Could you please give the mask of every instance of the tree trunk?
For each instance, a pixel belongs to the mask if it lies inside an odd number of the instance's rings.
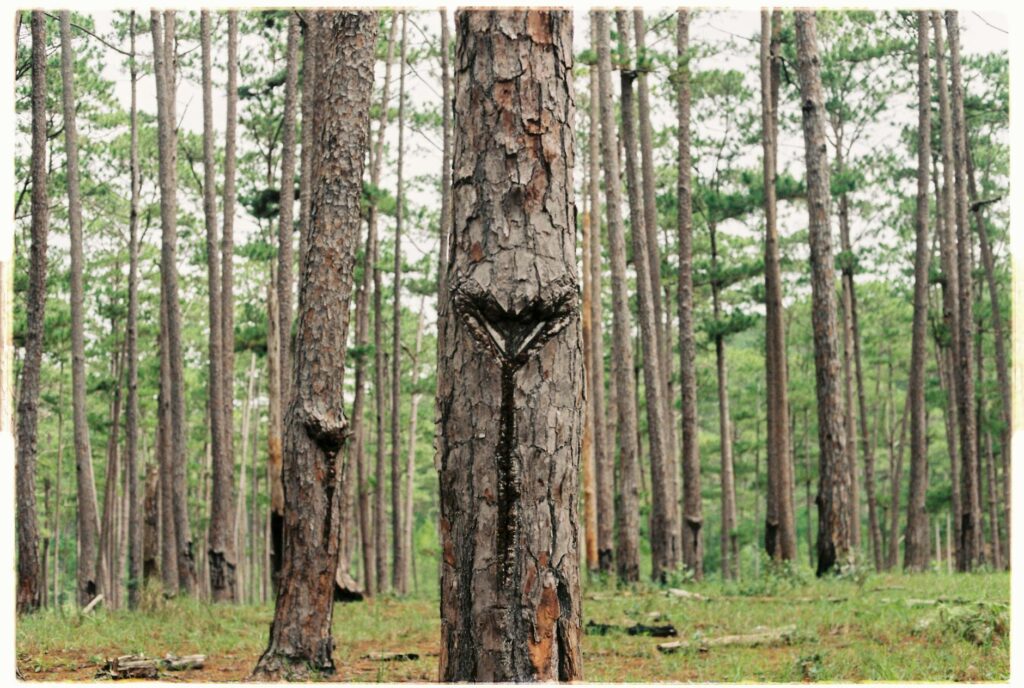
[[[602,256],[600,199],[601,127],[598,65],[595,60],[589,67],[589,109],[590,135],[588,142],[589,188],[591,215],[590,247],[591,335],[593,365],[590,374],[588,389],[591,395],[594,420],[593,440],[596,496],[596,530],[598,570],[609,575],[613,570],[615,509],[615,457],[610,445],[614,440],[614,430],[608,428],[606,420],[603,325],[602,280],[601,268]],[[597,45],[596,24],[591,13],[591,45]]]
[[[683,563],[698,581],[703,578],[703,526],[697,408],[696,353],[692,273],[693,257],[692,253],[693,233],[692,208],[692,168],[690,146],[689,10],[681,9],[677,11],[677,60],[678,172],[677,183],[679,268],[677,302],[679,323],[682,423],[683,521]]]
[[[17,455],[16,460],[18,565],[17,610],[19,614],[38,610],[41,599],[41,578],[38,548],[39,537],[36,512],[36,490],[38,411],[45,316],[49,203],[47,191],[46,34],[44,12],[32,11],[32,139],[31,244],[27,295],[25,305],[26,317],[25,352],[18,400]],[[4,300],[3,364],[6,370],[12,370],[10,316],[13,312],[5,295]],[[13,294],[13,261],[4,264],[0,289],[7,294]],[[5,408],[0,421],[8,431],[7,389],[4,389],[3,403]]]
[[[907,418],[910,408],[910,397],[909,392],[904,403],[899,428],[899,449],[895,450],[895,414],[893,408],[890,413],[888,435],[888,439],[892,467],[890,490],[891,500],[891,521],[889,533],[887,568],[891,570],[898,566],[899,527],[899,508],[904,452],[906,445]],[[890,407],[894,404],[892,385],[892,365],[890,348],[889,374],[888,378]]]
[[[79,551],[78,576],[78,601],[83,607],[101,592],[102,583],[97,566],[99,530],[97,500],[93,472],[86,405],[86,377],[84,343],[84,308],[82,222],[77,144],[76,110],[74,88],[74,50],[71,37],[70,14],[67,10],[61,12],[61,65],[65,144],[67,160],[68,218],[70,233],[71,272],[72,394],[77,477],[78,481]]]
[[[277,265],[272,263],[270,279],[267,289],[268,319],[267,346],[269,408],[268,413],[268,455],[267,472],[270,495],[270,571],[273,589],[277,590],[278,576],[281,568],[283,551],[282,531],[285,509],[282,479],[282,430],[283,430],[280,362],[282,348],[280,344],[281,339],[278,295]]]
[[[966,140],[964,109],[964,94],[961,76],[958,15],[957,11],[946,11],[945,18],[949,42],[951,74],[951,97],[957,240],[959,327],[960,348],[955,368],[957,384],[960,428],[962,502],[959,517],[961,524],[960,541],[957,550],[957,566],[960,571],[971,571],[982,554],[981,517],[977,443],[977,430],[974,411],[973,300],[973,282],[970,252],[971,233],[968,223]]]
[[[910,396],[911,436],[911,459],[904,561],[905,570],[920,571],[926,570],[930,559],[928,517],[926,509],[927,475],[927,410],[925,399],[926,350],[930,248],[928,235],[929,169],[931,158],[931,80],[928,59],[928,28],[927,13],[917,12],[918,26],[918,153],[916,227],[916,248],[914,268],[914,306],[910,376],[908,391]]]
[[[279,325],[280,364],[279,368],[282,411],[290,404],[290,388],[293,370],[291,365],[292,335],[292,299],[294,280],[294,257],[293,248],[294,226],[295,145],[298,71],[299,21],[297,12],[290,12],[287,31],[284,109],[282,121],[282,139],[277,274]]]
[[[99,544],[99,563],[97,569],[97,578],[100,582],[100,588],[103,592],[105,606],[111,609],[118,609],[118,571],[114,554],[116,543],[116,513],[118,508],[117,485],[120,472],[118,432],[120,423],[121,388],[123,352],[117,340],[118,325],[116,318],[111,318],[110,338],[114,342],[110,367],[112,383],[106,454],[106,472],[104,484],[104,501],[101,520]]]
[[[269,645],[254,670],[254,679],[308,678],[310,672],[333,674],[331,626],[334,578],[338,560],[341,491],[349,431],[342,404],[344,359],[360,212],[363,167],[366,150],[378,20],[375,12],[316,12],[308,31],[317,52],[317,91],[314,111],[313,170],[310,229],[300,284],[294,386],[287,416],[284,481],[285,500],[284,555]]]
[[[441,532],[442,540],[440,677],[441,681],[492,681],[582,680],[577,498],[583,407],[583,358],[577,290],[572,172],[574,159],[571,14],[566,11],[502,10],[462,10],[455,16],[458,36],[455,97],[454,214],[447,351],[441,367]],[[494,462],[478,463],[476,456],[495,456]]]
[[[249,528],[246,517],[249,508],[247,500],[246,466],[250,463],[249,454],[252,410],[256,384],[256,353],[250,350],[250,364],[247,378],[246,395],[243,407],[240,439],[242,444],[242,448],[236,507],[234,530],[234,547],[238,564],[236,572],[237,598],[240,602],[247,600],[248,589],[251,585],[251,576],[249,563],[245,555],[246,540]],[[255,473],[255,464],[253,460],[251,470]]]
[[[424,325],[424,313],[425,297],[421,295],[419,306],[415,345],[411,359],[411,364],[413,391],[410,404],[410,416],[407,459],[406,464],[406,489],[404,502],[403,535],[403,546],[408,556],[415,588],[415,570],[411,567],[412,559],[414,532],[414,486],[418,417],[418,409],[422,394],[418,391],[419,382],[418,377],[419,361]]]
[[[167,321],[166,294],[161,290],[160,382],[158,400],[158,425],[157,448],[159,463],[161,558],[160,568],[162,575],[163,593],[168,596],[175,596],[179,587],[179,574],[177,560],[177,535],[174,517],[174,462],[171,441],[170,356],[169,356],[166,325]]]
[[[851,545],[857,557],[861,557],[861,520],[859,486],[857,466],[857,414],[854,403],[855,383],[853,370],[855,349],[854,310],[853,258],[849,227],[849,205],[847,195],[843,192],[838,199],[838,216],[840,231],[840,279],[841,283],[843,400],[846,441],[845,448],[849,467],[850,483],[849,507],[850,511]],[[842,127],[836,131],[836,172],[841,175],[845,169],[843,150]]]
[[[144,585],[145,581],[158,578],[160,566],[160,473],[158,463],[152,463],[147,467],[143,508],[142,539],[142,579],[139,585]]]
[[[594,422],[595,416],[591,386],[591,375],[594,364],[593,357],[592,313],[591,240],[593,210],[589,205],[589,175],[590,167],[588,163],[584,176],[584,188],[582,224],[582,306],[581,317],[584,357],[585,386],[587,394],[581,452],[584,516],[583,521],[585,561],[588,572],[598,571],[596,488],[596,470],[594,456]],[[593,140],[594,134],[592,127],[588,136]]]
[[[790,456],[788,377],[784,315],[777,221],[776,192],[776,164],[778,117],[777,110],[779,79],[781,12],[770,15],[767,9],[761,11],[761,78],[764,202],[766,231],[765,238],[765,286],[766,320],[765,330],[766,352],[765,358],[767,430],[767,479],[765,541],[766,552],[772,559],[790,561],[796,558],[796,532],[793,499],[793,467]]]
[[[851,478],[845,446],[844,411],[839,379],[839,361],[833,261],[829,215],[830,188],[824,127],[825,116],[817,42],[815,13],[798,10],[795,15],[806,162],[812,292],[812,322],[814,337],[819,446],[818,540],[817,572],[819,576],[846,564],[855,557],[849,506]]]

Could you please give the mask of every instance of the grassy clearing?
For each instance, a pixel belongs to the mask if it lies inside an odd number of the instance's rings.
[[[796,625],[791,644],[773,647],[716,647],[703,651],[696,646],[668,656],[655,650],[659,639],[617,632],[584,636],[584,670],[588,681],[798,682],[803,681],[1006,681],[1009,675],[1008,609],[1009,576],[1003,572],[963,575],[871,575],[863,578],[818,580],[802,575],[766,575],[741,583],[704,582],[679,584],[708,598],[699,600],[671,597],[661,589],[643,586],[623,590],[594,580],[584,588],[584,620],[626,627],[638,623],[674,624],[681,640],[695,640]],[[273,610],[268,606],[215,607],[190,600],[177,600],[136,613],[100,611],[87,617],[50,611],[20,620],[17,629],[18,665],[25,678],[41,680],[90,680],[108,656],[138,652],[150,655],[202,653],[210,656],[206,669],[173,676],[177,680],[236,681],[244,679],[264,647]],[[384,597],[365,603],[336,605],[334,622],[336,681],[431,681],[437,677],[438,600],[424,596],[404,599]],[[362,659],[368,652],[418,652],[419,660],[385,663]]]

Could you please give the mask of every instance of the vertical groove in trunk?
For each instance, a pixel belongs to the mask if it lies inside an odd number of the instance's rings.
[[[344,358],[360,213],[363,168],[366,151],[378,20],[375,12],[320,11],[311,19],[311,33],[318,52],[313,142],[311,222],[300,284],[293,386],[287,414],[283,484],[285,493],[284,554],[269,644],[253,672],[261,680],[307,679],[310,673],[333,674],[331,625],[340,533],[341,489],[350,430],[342,407]]]
[[[931,84],[928,53],[928,15],[922,11],[917,13],[918,27],[917,57],[918,61],[918,160],[916,214],[916,248],[914,266],[914,295],[911,360],[908,392],[910,396],[911,436],[911,459],[904,561],[904,569],[920,571],[927,569],[930,558],[928,516],[926,509],[927,477],[927,410],[925,399],[926,348],[928,304],[928,282],[930,251],[928,234],[929,170],[931,159]]]
[[[849,506],[851,478],[845,445],[844,412],[840,379],[833,259],[829,213],[830,188],[824,127],[824,108],[816,30],[815,13],[798,10],[795,14],[799,75],[806,160],[812,293],[812,322],[814,337],[819,446],[818,543],[817,572],[819,576],[845,565],[855,557]]]
[[[453,215],[447,350],[442,359],[440,456],[442,565],[440,679],[446,681],[582,680],[577,498],[584,397],[572,177],[574,150],[573,61],[571,12],[555,10],[460,10],[457,14]]]
[[[699,581],[703,577],[703,526],[697,408],[696,345],[693,326],[694,314],[692,272],[693,259],[692,250],[693,233],[692,210],[692,179],[690,141],[689,10],[680,9],[677,18],[677,61],[678,171],[677,181],[679,268],[677,303],[679,321],[682,422],[683,521],[683,562]]]
[[[25,348],[17,411],[17,454],[16,461],[17,505],[18,576],[16,605],[19,613],[36,611],[41,601],[38,543],[39,538],[36,511],[36,477],[38,446],[38,411],[45,314],[49,204],[47,189],[46,30],[44,12],[37,10],[32,12],[31,26],[32,34],[32,140],[31,243],[26,308]],[[2,264],[4,274],[0,275],[0,289],[4,294],[4,323],[12,323],[13,304],[6,299],[13,297],[13,260]],[[7,330],[0,339],[5,369],[10,370],[13,357],[12,331]],[[10,415],[6,407],[0,419],[6,431]]]
[[[634,360],[626,267],[625,233],[621,212],[621,180],[611,77],[610,28],[606,11],[594,11],[596,24],[603,169],[605,177],[606,205],[612,277],[613,311],[613,359],[616,382],[616,397],[619,462],[618,501],[616,511],[618,536],[617,569],[619,578],[628,583],[639,579],[639,461],[636,444],[637,428],[636,389],[633,373]]]

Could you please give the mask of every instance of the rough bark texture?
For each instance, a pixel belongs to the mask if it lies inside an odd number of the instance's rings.
[[[818,53],[815,16],[813,12],[797,11],[795,15],[799,74],[806,162],[812,292],[812,317],[818,410],[819,467],[817,573],[822,575],[848,563],[854,556],[849,503],[851,476],[845,448],[844,412],[840,382],[834,270],[829,215],[830,186],[824,123],[825,114]]]
[[[849,223],[849,202],[846,193],[841,193],[838,198],[838,214],[840,241],[840,252],[839,256],[841,289],[843,402],[846,439],[845,447],[850,477],[850,495],[848,503],[850,511],[851,543],[854,550],[859,553],[861,542],[861,520],[859,486],[857,466],[857,447],[856,412],[854,403],[855,385],[853,368],[855,351],[853,262]],[[836,140],[836,173],[842,175],[845,169],[841,123],[835,130]]]
[[[368,128],[378,21],[376,12],[317,12],[310,25],[317,45],[317,91],[314,112],[311,217],[306,259],[301,273],[294,385],[287,415],[284,481],[285,500],[284,555],[269,645],[256,666],[254,677],[262,679],[303,678],[311,671],[333,674],[331,626],[334,582],[338,558],[341,490],[349,429],[342,405],[343,371],[360,211],[364,160],[368,142]]]
[[[271,537],[269,558],[270,574],[273,587],[276,591],[282,561],[283,545],[281,538],[285,507],[282,480],[282,435],[283,431],[280,362],[280,341],[277,266],[272,263],[270,279],[267,288],[268,321],[267,340],[268,406],[268,427],[267,431],[268,451],[267,475],[270,495],[270,510],[269,514]]]
[[[678,175],[677,180],[679,269],[677,303],[679,321],[682,423],[683,519],[683,561],[688,570],[692,571],[698,581],[703,578],[703,524],[697,415],[696,346],[693,327],[694,316],[692,272],[693,259],[692,250],[693,232],[692,209],[692,169],[690,144],[689,10],[682,9],[677,12],[677,59]]]
[[[955,370],[957,385],[957,402],[959,406],[962,504],[958,517],[961,523],[959,543],[957,549],[957,568],[961,571],[969,571],[977,564],[982,555],[982,536],[976,417],[975,413],[973,292],[972,264],[970,247],[972,238],[968,222],[967,179],[967,155],[963,89],[960,60],[958,15],[957,11],[947,11],[945,15],[950,54],[951,99],[955,190],[955,213],[957,238],[959,329],[959,348]]]
[[[625,151],[626,171],[629,199],[631,234],[637,285],[638,315],[643,356],[643,375],[648,427],[652,503],[650,522],[650,538],[652,554],[652,579],[662,582],[666,574],[675,569],[681,559],[678,552],[679,538],[676,528],[674,497],[671,487],[670,450],[667,438],[668,425],[662,359],[659,348],[660,319],[654,305],[654,296],[660,292],[660,278],[657,293],[652,288],[652,268],[643,197],[646,193],[640,182],[640,171],[637,159],[638,146],[633,87],[636,72],[628,69],[630,61],[628,13],[622,9],[616,13],[620,57],[622,135]],[[656,226],[653,233],[656,242]]]
[[[929,43],[927,12],[917,12],[918,30],[917,56],[918,60],[918,158],[916,216],[916,248],[914,266],[914,300],[910,373],[907,392],[910,396],[911,446],[910,482],[905,539],[904,568],[908,570],[921,571],[926,569],[930,559],[928,515],[926,509],[927,471],[927,408],[925,402],[925,382],[930,248],[928,235],[929,175],[931,160],[931,87],[928,52]]]
[[[596,24],[603,169],[605,178],[607,220],[612,277],[613,315],[613,364],[616,387],[617,426],[619,450],[619,477],[616,516],[618,534],[617,569],[619,578],[627,583],[639,579],[639,489],[640,469],[636,443],[637,431],[636,385],[633,373],[634,358],[626,267],[625,233],[621,213],[621,181],[611,78],[610,30],[607,12],[595,10],[594,19]]]
[[[440,679],[487,682],[582,679],[577,497],[584,396],[582,347],[577,289],[572,171],[574,161],[571,15],[570,11],[472,10],[456,14],[455,128],[452,244],[447,351],[442,363],[440,457],[442,565]]]
[[[76,111],[74,88],[74,50],[72,42],[69,11],[62,11],[60,16],[61,32],[61,68],[68,197],[68,219],[70,234],[71,272],[71,320],[72,398],[74,422],[74,438],[78,487],[78,528],[79,544],[78,567],[78,600],[80,605],[86,605],[100,592],[102,584],[97,569],[99,529],[97,501],[93,472],[86,405],[86,378],[84,344],[84,309],[82,221],[77,142]]]
[[[38,549],[39,538],[36,511],[36,485],[38,410],[45,313],[49,207],[47,183],[46,48],[45,17],[42,11],[32,11],[32,140],[31,243],[27,294],[25,303],[26,315],[25,351],[22,367],[18,405],[16,482],[17,500],[18,577],[16,602],[18,614],[35,611],[40,606],[42,577]],[[5,270],[11,270],[14,265],[4,263]],[[5,332],[4,347],[11,332]],[[0,287],[7,286],[11,273]],[[4,364],[12,362],[5,357]]]
[[[767,406],[767,478],[765,548],[769,556],[776,560],[794,560],[797,556],[795,519],[793,497],[793,469],[790,447],[790,433],[785,327],[777,222],[776,191],[777,166],[776,162],[778,118],[777,106],[779,83],[781,12],[770,14],[768,10],[761,10],[761,53],[760,57],[765,227],[765,290],[766,312],[765,337],[766,344],[765,367]]]

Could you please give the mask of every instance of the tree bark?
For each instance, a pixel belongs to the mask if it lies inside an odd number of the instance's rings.
[[[342,404],[344,359],[360,212],[364,160],[368,142],[368,127],[378,20],[375,12],[320,12],[313,17],[310,28],[317,52],[317,87],[313,141],[311,222],[300,286],[293,393],[287,415],[284,482],[285,497],[284,556],[269,644],[254,670],[255,679],[307,678],[310,671],[333,674],[331,629],[333,589],[338,559],[341,491],[349,429]]]
[[[696,343],[693,330],[694,314],[692,272],[693,259],[692,250],[693,237],[692,202],[692,169],[690,145],[689,10],[679,9],[677,15],[677,61],[678,171],[677,183],[679,268],[677,303],[679,321],[682,422],[683,517],[683,561],[688,570],[692,571],[697,581],[703,578],[703,526],[697,408],[696,360]]]
[[[592,319],[591,239],[593,210],[589,205],[589,174],[590,168],[589,163],[584,176],[584,189],[582,225],[582,303],[581,318],[584,353],[585,384],[587,397],[581,448],[582,484],[584,515],[583,522],[585,561],[588,572],[598,571],[596,487],[596,470],[594,456],[594,422],[595,416],[591,386],[593,363]],[[593,139],[595,132],[591,129],[588,136]]]
[[[566,11],[506,10],[460,10],[457,14],[453,228],[447,355],[442,358],[441,421],[441,681],[491,681],[582,680],[577,497],[584,396],[576,264],[572,171],[574,159],[571,13]],[[494,463],[476,461],[477,456],[495,456]]]
[[[817,570],[819,576],[849,563],[856,555],[853,546],[849,503],[851,478],[845,445],[844,411],[839,379],[839,361],[833,261],[829,215],[830,188],[824,127],[825,114],[821,81],[821,65],[818,51],[815,13],[797,10],[795,18],[806,164],[812,292],[812,312],[818,409],[819,467]]]
[[[278,294],[277,265],[272,262],[270,280],[267,287],[268,321],[267,346],[268,402],[268,455],[267,474],[270,496],[270,568],[270,574],[273,588],[276,592],[282,561],[283,549],[282,532],[279,526],[283,526],[285,509],[282,479],[282,434],[283,430],[280,362],[281,342]]]
[[[795,519],[793,501],[793,467],[791,460],[789,427],[788,377],[784,313],[777,223],[776,190],[776,166],[778,117],[777,110],[779,79],[781,12],[770,15],[767,9],[761,11],[761,89],[765,226],[765,287],[766,317],[765,334],[766,345],[765,367],[767,407],[767,481],[765,539],[765,550],[772,559],[790,561],[797,557]]]
[[[928,15],[922,11],[917,13],[918,25],[918,159],[916,215],[916,247],[914,269],[914,298],[910,376],[907,389],[910,396],[911,458],[904,563],[905,570],[920,571],[926,570],[930,561],[928,515],[926,509],[927,473],[927,409],[925,401],[925,381],[930,247],[928,234],[929,170],[931,159],[931,87],[928,52]]]
[[[405,481],[406,487],[403,506],[404,512],[402,536],[404,549],[408,556],[413,582],[415,589],[415,569],[411,567],[414,536],[414,485],[417,439],[418,415],[419,404],[422,396],[418,388],[419,357],[421,352],[424,323],[424,313],[425,297],[421,295],[418,312],[418,317],[415,344],[410,362],[413,389],[410,405],[410,417]]]
[[[32,88],[31,243],[26,310],[25,349],[18,400],[17,455],[16,473],[17,495],[18,578],[16,602],[18,614],[36,611],[41,603],[41,575],[38,548],[39,537],[36,510],[36,490],[38,411],[45,317],[49,201],[47,192],[46,31],[44,12],[32,11]],[[3,341],[5,370],[12,370],[9,344],[13,332],[8,329],[12,312],[5,308]],[[13,259],[9,265],[5,261],[2,288],[13,287]],[[4,413],[0,421],[6,425],[10,414]],[[5,388],[4,405],[7,398]]]

